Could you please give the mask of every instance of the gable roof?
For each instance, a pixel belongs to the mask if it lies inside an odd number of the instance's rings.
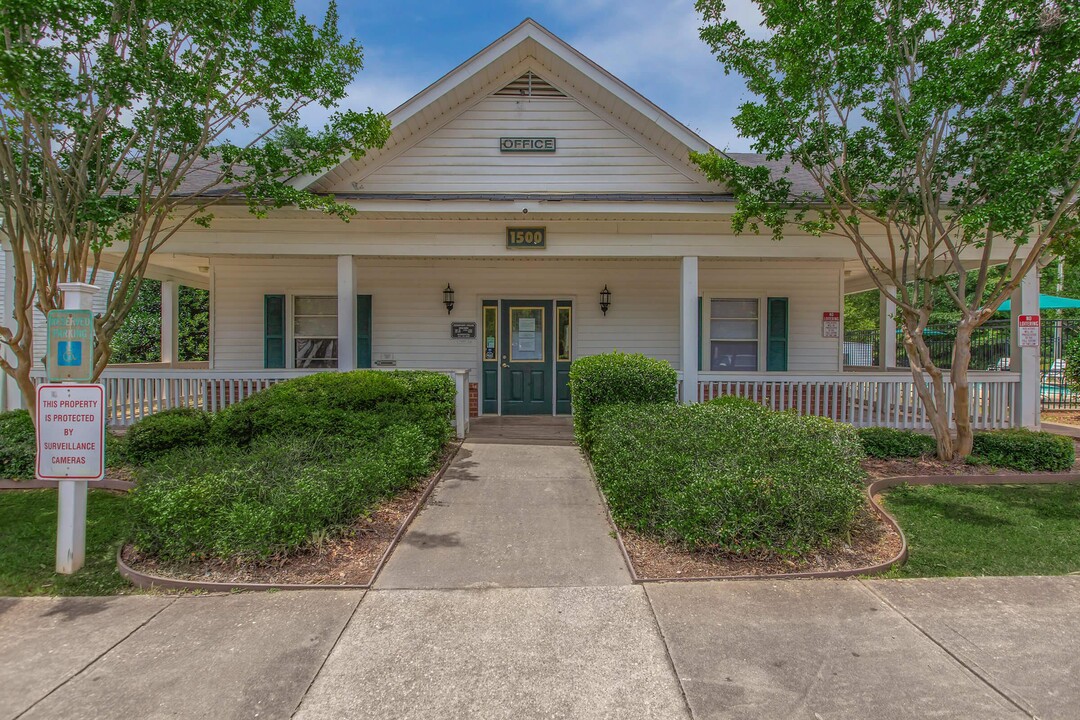
[[[462,111],[469,103],[502,90],[538,65],[564,89],[589,100],[674,160],[689,167],[688,152],[716,149],[705,140],[653,103],[533,20],[527,19],[512,30],[388,114],[393,130],[385,148],[371,151],[357,162],[348,157],[336,168],[320,176],[307,176],[294,181],[297,186],[324,192],[343,179],[357,174],[365,167],[416,139],[417,135]]]

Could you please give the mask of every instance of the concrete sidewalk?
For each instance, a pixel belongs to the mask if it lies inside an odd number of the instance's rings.
[[[710,582],[640,586],[450,590],[315,591],[205,597],[33,598],[0,600],[0,718],[455,718],[781,718],[785,720],[931,718],[1077,718],[1079,705],[1080,577],[879,581]]]
[[[330,590],[194,597],[0,598],[0,719],[181,718],[427,719],[756,718],[775,720],[1080,718],[1080,577],[869,581],[747,581],[632,585],[589,473],[575,447],[515,444],[504,428],[498,443],[467,443],[370,592]]]
[[[453,588],[590,586],[629,585],[630,578],[598,492],[578,448],[566,445],[514,444],[465,442],[427,505],[416,518],[376,582],[375,588],[449,589]]]

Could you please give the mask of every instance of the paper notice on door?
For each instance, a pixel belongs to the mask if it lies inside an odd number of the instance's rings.
[[[518,319],[518,328],[522,333],[535,331],[535,318],[529,318],[523,317]]]
[[[518,343],[519,350],[528,352],[535,351],[535,334],[532,332],[523,332],[519,332]]]

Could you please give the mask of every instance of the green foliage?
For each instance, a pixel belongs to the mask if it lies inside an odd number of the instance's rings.
[[[341,37],[336,4],[331,1],[321,23],[310,23],[291,0],[186,0],[132,3],[121,0],[5,0],[0,18],[0,194],[6,239],[28,262],[17,266],[20,287],[34,288],[16,302],[48,312],[60,303],[59,282],[94,280],[107,249],[114,264],[129,271],[113,276],[107,307],[95,321],[98,359],[106,354],[154,253],[188,222],[208,227],[214,206],[240,200],[256,218],[282,207],[315,210],[347,220],[355,211],[332,194],[312,192],[295,179],[323,174],[348,157],[359,158],[370,148],[383,146],[391,132],[388,118],[371,110],[337,109],[364,62],[359,42]],[[303,109],[325,108],[323,126],[309,129],[300,124]],[[29,363],[29,346],[20,344],[18,362]]]
[[[136,363],[161,362],[160,334],[161,330],[161,281],[145,279],[128,314],[112,338],[110,363]],[[178,355],[181,362],[206,361],[209,357],[209,291],[182,286],[179,288],[178,339]]]
[[[91,488],[88,493],[84,567],[72,576],[54,573],[58,501],[56,489],[0,492],[0,596],[89,596],[121,594],[132,590],[131,585],[118,573],[115,556],[119,546],[131,538],[131,523],[129,513],[130,496]]]
[[[693,549],[745,554],[764,552],[795,555],[829,543],[849,530],[864,500],[862,490],[861,447],[852,427],[824,419],[770,411],[753,402],[733,397],[687,406],[659,403],[603,407],[596,412],[592,458],[597,476],[618,525]]]
[[[1075,450],[1072,438],[1044,432],[1037,432],[1025,429],[1008,429],[975,433],[972,455],[968,460],[974,464],[987,464],[1029,472],[1058,472],[1070,469],[1075,461]]]
[[[218,413],[212,422],[209,446],[173,450],[139,470],[133,501],[136,521],[136,543],[141,550],[170,561],[209,559],[259,560],[300,549],[316,534],[335,531],[430,472],[450,434],[455,388],[452,380],[441,373],[358,371],[347,373],[322,373],[282,382]]]
[[[593,415],[601,407],[608,404],[629,403],[675,403],[678,384],[677,373],[668,363],[638,354],[616,352],[583,357],[572,362],[569,377],[569,385],[572,401],[575,435],[581,447],[587,450],[591,448]]]
[[[886,508],[896,517],[908,538],[909,557],[906,563],[889,571],[891,577],[924,577],[1050,575],[1076,574],[1080,569],[1080,485],[1062,483],[1045,485],[923,486],[902,486],[888,491],[884,498]]]
[[[417,371],[393,371],[360,370],[346,373],[320,373],[279,383],[239,403],[229,406],[215,416],[211,433],[213,441],[222,444],[244,446],[263,436],[290,437],[330,437],[342,435],[360,439],[374,439],[388,426],[402,422],[416,423],[441,444],[450,438],[450,421],[454,408],[455,387],[452,379],[440,373]]]
[[[133,463],[142,464],[165,452],[177,448],[201,446],[207,443],[211,425],[211,416],[201,410],[189,408],[173,408],[148,416],[135,424],[128,430],[126,437],[125,456]]]
[[[875,427],[859,428],[856,432],[867,456],[883,459],[909,458],[933,455],[937,452],[937,443],[933,436],[909,430]]]
[[[862,331],[878,329],[879,321],[879,291],[875,290],[845,295],[844,316],[844,331]]]
[[[29,479],[34,477],[35,471],[36,436],[33,422],[28,412],[22,409],[0,413],[0,479]]]
[[[1080,333],[1069,341],[1064,349],[1065,369],[1065,378],[1068,385],[1073,391],[1080,391]]]
[[[382,500],[411,485],[430,471],[442,445],[415,425],[401,424],[387,428],[377,439],[356,443],[343,436],[330,439],[265,437],[244,450],[222,446],[177,450],[140,471],[132,500],[136,523],[135,542],[138,548],[168,562],[213,558],[247,561],[264,559],[275,554],[285,554],[305,546],[314,534],[343,528]]]

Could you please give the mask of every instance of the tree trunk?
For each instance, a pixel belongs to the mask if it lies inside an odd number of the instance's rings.
[[[910,362],[910,367],[916,391],[922,403],[937,443],[937,457],[942,460],[951,460],[955,454],[954,443],[950,428],[950,410],[941,370],[933,362],[922,334],[923,324],[918,322],[917,318],[904,317],[903,338]],[[931,377],[929,386],[924,376],[924,372]],[[909,323],[916,325],[914,331]]]
[[[956,430],[956,441],[954,449],[955,459],[962,459],[971,454],[973,445],[973,434],[971,420],[970,395],[968,373],[971,357],[971,340],[973,328],[968,320],[964,319],[958,324],[956,339],[954,344],[952,365],[950,373],[953,392],[953,419]]]

